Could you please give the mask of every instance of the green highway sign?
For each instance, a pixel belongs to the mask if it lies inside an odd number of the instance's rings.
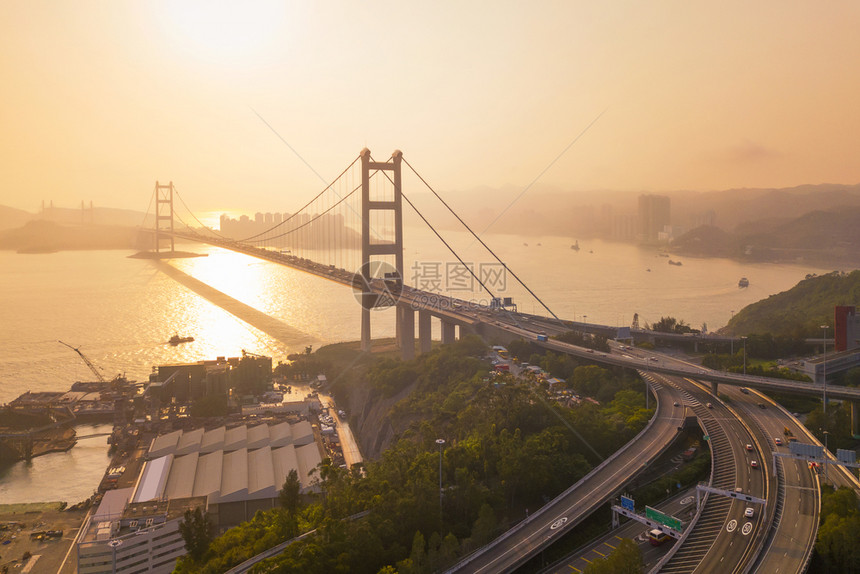
[[[709,435],[704,435],[703,438],[704,441],[709,441]]]
[[[646,518],[669,527],[677,531],[682,532],[683,526],[680,520],[671,516],[665,514],[649,506],[646,506]]]

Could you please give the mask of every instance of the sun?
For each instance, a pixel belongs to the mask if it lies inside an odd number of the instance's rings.
[[[289,22],[286,11],[286,3],[273,0],[258,0],[243,2],[232,0],[182,0],[164,4],[165,22],[171,35],[177,42],[180,49],[200,59],[219,64],[248,64],[259,58],[285,34]]]

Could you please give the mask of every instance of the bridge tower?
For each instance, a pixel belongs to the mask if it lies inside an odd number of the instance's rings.
[[[165,185],[160,184],[156,180],[155,191],[156,208],[155,237],[155,249],[156,253],[160,252],[163,242],[169,241],[170,252],[174,251],[174,215],[173,203],[174,187],[172,181]]]
[[[401,285],[403,276],[403,243],[402,220],[401,174],[402,152],[397,149],[387,162],[372,161],[370,149],[365,148],[360,152],[361,164],[361,209],[362,213],[361,250],[361,274],[367,286],[373,278],[374,264],[378,265],[379,257],[393,256],[395,269]],[[370,310],[376,305],[377,296],[366,291],[362,294],[361,337],[361,349],[368,352],[371,347],[371,333]],[[370,180],[372,170],[390,171],[393,184],[393,194],[387,194],[384,198],[371,197]],[[371,221],[378,218],[373,214],[380,214],[384,217],[385,212],[393,213],[394,223],[393,237],[386,237],[374,241],[371,237]],[[396,304],[396,325],[398,342],[401,342],[401,333],[411,332],[410,342],[414,336],[414,312],[410,309]],[[412,349],[402,351],[405,357],[415,353]]]

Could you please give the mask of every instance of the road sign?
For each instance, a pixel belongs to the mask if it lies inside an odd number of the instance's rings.
[[[646,518],[669,527],[680,532],[683,530],[682,522],[676,518],[665,514],[649,506],[646,506]]]
[[[635,512],[634,500],[631,498],[625,496],[621,496],[620,501],[621,499],[621,506],[624,508],[633,512]]]
[[[823,458],[823,447],[819,445],[809,444],[797,442],[794,442],[789,444],[790,453],[796,455],[812,458]]]
[[[837,459],[842,462],[849,463],[856,463],[856,451],[852,450],[844,449],[837,449]]]
[[[703,438],[704,441],[709,441],[709,435],[704,435]]]

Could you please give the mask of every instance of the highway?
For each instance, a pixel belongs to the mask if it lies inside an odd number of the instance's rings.
[[[683,573],[742,572],[754,556],[766,514],[760,506],[709,493],[701,514],[693,529],[681,543],[680,547],[659,571],[670,573]],[[746,426],[735,414],[706,391],[684,379],[667,378],[667,383],[681,388],[685,394],[688,407],[694,411],[707,432],[712,449],[712,477],[711,486],[729,491],[740,488],[743,493],[761,498],[767,498],[768,484],[766,473],[762,470],[759,445]],[[752,507],[755,515],[751,518],[744,517],[746,507]],[[758,463],[758,469],[751,466],[753,459]],[[751,445],[752,451],[747,450],[746,445]],[[712,408],[706,406],[710,401]]]
[[[617,493],[624,485],[650,464],[675,439],[684,420],[684,409],[674,407],[673,403],[680,400],[680,393],[673,388],[655,388],[658,399],[658,408],[651,422],[639,435],[577,483],[536,512],[488,545],[465,558],[446,572],[485,573],[509,572],[526,561],[537,552],[555,541]]]
[[[611,553],[622,539],[630,539],[637,543],[642,553],[646,571],[665,555],[675,543],[674,539],[670,539],[659,546],[651,546],[648,537],[649,528],[638,522],[630,520],[576,552],[550,566],[542,570],[540,574],[576,574],[584,570],[590,563]],[[682,491],[664,502],[655,506],[660,511],[688,522],[695,512],[695,488]]]
[[[784,458],[777,458],[776,486],[773,499],[774,522],[766,540],[764,550],[756,563],[756,569],[763,572],[798,573],[804,572],[812,552],[817,532],[819,509],[819,488],[817,476],[808,466],[806,462]],[[803,438],[805,431],[792,417],[764,395],[743,393],[735,389],[727,389],[725,392],[738,412],[754,422],[760,434],[760,442],[767,445],[767,452],[788,452],[787,441],[783,434],[784,427],[789,427],[795,436]],[[762,457],[768,473],[773,471],[773,457]],[[777,446],[774,439],[783,440],[783,446]],[[767,409],[759,409],[758,403],[766,405]]]

